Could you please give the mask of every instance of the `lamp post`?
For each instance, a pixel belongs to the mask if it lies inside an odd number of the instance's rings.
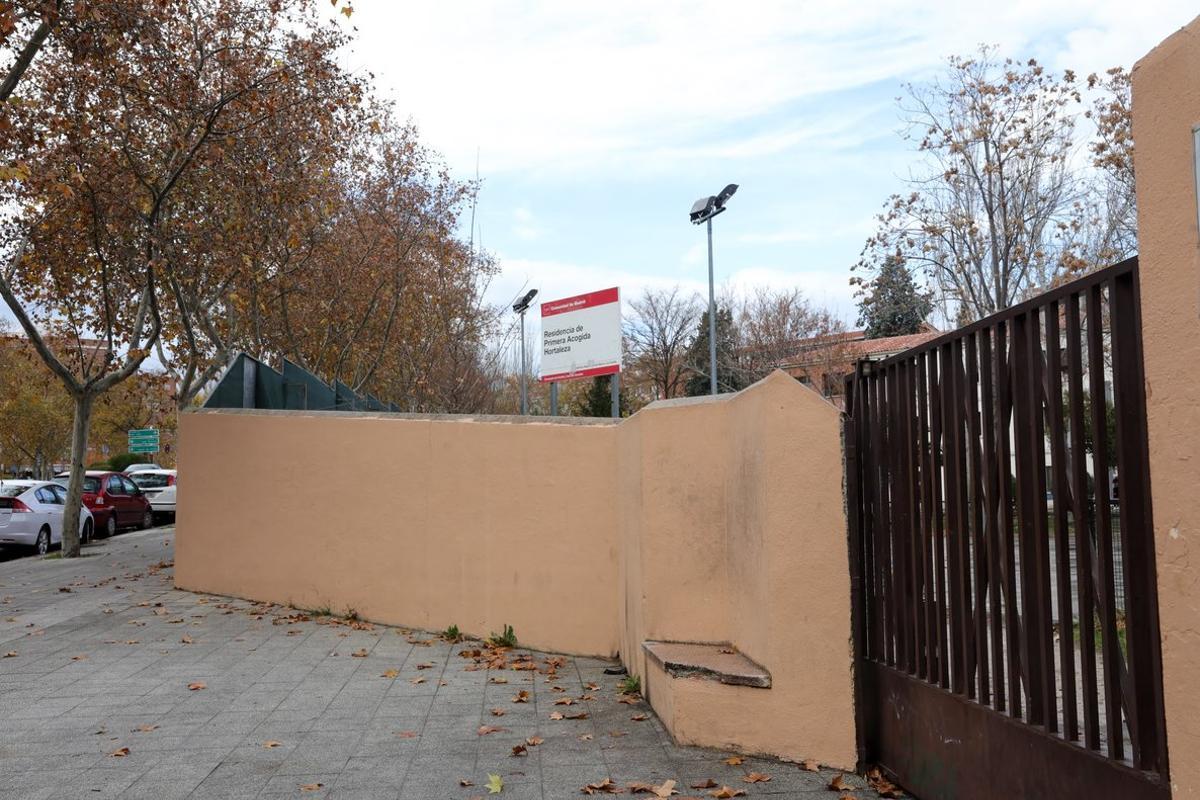
[[[694,203],[690,212],[690,219],[693,224],[705,223],[707,227],[709,298],[709,313],[710,386],[712,395],[718,395],[716,341],[716,319],[712,239],[712,218],[726,210],[726,203],[738,189],[738,184],[728,184],[718,195],[701,198]]]
[[[529,307],[531,302],[538,292],[536,289],[532,289],[512,306],[513,310],[519,314],[521,331],[520,336],[521,364],[520,389],[520,415],[528,415],[527,388],[526,384],[527,376],[525,344],[525,314]]]

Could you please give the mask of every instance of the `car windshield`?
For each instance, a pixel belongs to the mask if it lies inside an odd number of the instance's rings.
[[[134,473],[130,478],[137,486],[143,489],[152,488],[162,488],[167,486],[169,482],[169,476],[162,474]]]
[[[83,480],[83,492],[94,493],[98,492],[99,490],[100,483],[98,478],[89,476],[85,476]]]
[[[30,488],[29,486],[9,485],[0,485],[0,497],[16,497],[22,494]]]

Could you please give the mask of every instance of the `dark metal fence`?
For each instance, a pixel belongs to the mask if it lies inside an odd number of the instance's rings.
[[[847,383],[848,492],[859,606],[856,615],[861,659],[966,699],[1127,767],[1165,779],[1167,768],[1143,379],[1136,257],[884,361],[861,364]]]
[[[361,396],[338,380],[330,386],[308,371],[286,359],[282,359],[282,371],[277,371],[262,361],[245,353],[240,353],[226,368],[204,404],[205,408],[241,408],[340,411],[400,411],[399,407],[392,403],[384,403],[371,395]]]

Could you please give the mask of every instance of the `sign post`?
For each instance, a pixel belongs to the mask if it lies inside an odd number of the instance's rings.
[[[128,431],[128,452],[133,453],[147,453],[151,454],[159,452],[160,444],[159,431],[156,429],[137,429]]]
[[[613,417],[619,416],[619,374],[621,370],[621,316],[619,287],[607,289],[541,303],[543,349],[540,364],[540,381],[552,383],[552,393],[556,395],[554,384],[561,380],[612,375]]]

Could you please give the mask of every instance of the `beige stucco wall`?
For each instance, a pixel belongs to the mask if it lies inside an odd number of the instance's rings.
[[[633,673],[644,678],[649,699],[674,734],[685,741],[852,767],[855,763],[848,575],[838,411],[832,405],[781,372],[736,395],[655,403],[621,424],[498,418],[242,411],[185,413],[181,420],[181,471],[186,477],[177,527],[176,582],[182,588],[340,611],[352,608],[366,619],[433,630],[456,624],[467,633],[484,634],[511,623],[523,644],[553,651],[620,656]],[[774,686],[766,690],[652,676],[641,649],[646,639],[732,643],[772,673]]]
[[[199,412],[181,416],[180,470],[187,484],[179,499],[176,577],[178,587],[309,607],[352,608],[367,619],[434,630],[453,624],[472,634],[487,634],[511,623],[522,641],[530,646],[574,653],[613,655],[618,651],[617,552],[613,424],[555,424],[389,415],[280,412]]]
[[[683,742],[735,748],[796,759],[809,758],[849,768],[855,763],[846,525],[841,486],[842,462],[838,411],[817,394],[779,372],[738,395],[657,404],[641,414],[641,441],[628,457],[640,456],[644,470],[682,456],[697,475],[709,479],[673,492],[665,489],[641,494],[641,527],[626,528],[625,558],[637,561],[642,580],[626,584],[628,616],[625,653],[644,640],[728,642],[772,673],[772,689],[726,686],[709,681],[670,679],[638,653],[626,664],[643,678],[649,700],[674,735]],[[705,432],[700,442],[690,441],[681,452],[675,443],[686,430]],[[655,486],[643,476],[642,486]]]
[[[1200,18],[1166,40],[1134,67],[1133,113],[1139,220],[1139,256],[1151,474],[1162,641],[1165,705],[1172,786],[1176,797],[1200,797],[1200,638],[1200,382],[1196,369],[1200,361],[1200,254],[1193,160],[1193,127],[1200,124]]]

